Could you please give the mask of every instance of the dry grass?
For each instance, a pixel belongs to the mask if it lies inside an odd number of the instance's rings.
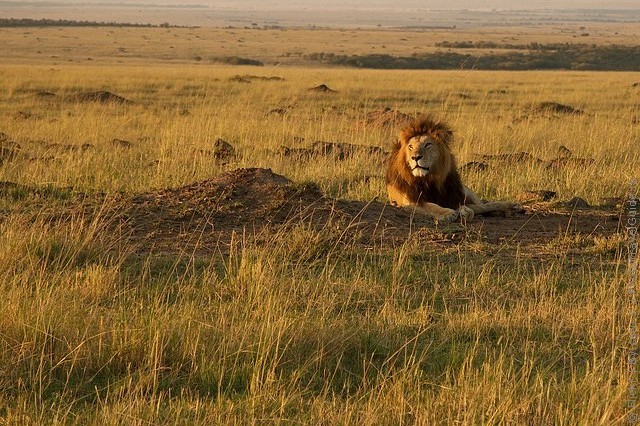
[[[456,131],[455,151],[461,164],[476,159],[478,154],[527,152],[544,161],[556,158],[560,144],[572,150],[574,156],[596,160],[591,166],[549,169],[526,162],[510,168],[494,167],[493,172],[473,176],[472,186],[486,197],[512,198],[524,189],[554,189],[562,199],[578,195],[595,204],[601,196],[622,196],[633,171],[628,167],[637,160],[637,108],[633,74],[617,73],[511,72],[361,71],[306,69],[257,70],[252,68],[205,67],[187,70],[181,67],[64,67],[59,69],[6,67],[2,70],[3,120],[0,129],[21,146],[25,154],[23,161],[11,162],[0,170],[0,178],[25,184],[50,184],[75,187],[80,190],[135,191],[177,185],[215,175],[222,170],[241,166],[268,167],[297,181],[315,181],[336,197],[365,198],[383,194],[381,181],[370,188],[350,188],[348,183],[366,176],[382,176],[381,164],[358,159],[342,162],[321,159],[298,168],[296,160],[273,153],[281,146],[304,147],[317,140],[334,141],[387,148],[397,129],[366,126],[366,114],[387,106],[412,115],[427,111],[446,118]],[[82,91],[107,90],[135,102],[131,105],[70,102],[67,98]],[[207,153],[219,137],[235,145],[241,154],[237,160],[223,166]],[[535,112],[537,104],[552,100],[584,110],[585,116],[542,115]],[[237,74],[277,75],[285,81],[255,81],[248,83],[230,81]],[[316,93],[306,90],[323,82],[339,93]],[[132,142],[130,149],[113,143],[113,138]],[[39,97],[39,92],[52,92],[56,97]],[[269,113],[275,109],[284,109],[284,115]],[[76,146],[76,151],[65,150],[64,145]]]
[[[212,58],[235,56],[260,60],[266,64],[301,65],[308,63],[302,56],[321,52],[352,55],[386,54],[397,56],[406,56],[452,50],[464,54],[489,53],[489,49],[471,51],[463,49],[444,49],[436,46],[440,42],[490,41],[498,44],[527,45],[531,43],[583,43],[600,46],[621,45],[635,45],[638,24],[608,23],[568,24],[504,27],[476,26],[472,28],[416,30],[326,29],[277,29],[273,30],[234,28],[84,28],[0,28],[0,35],[5,42],[0,46],[0,57],[5,58],[5,63],[78,64],[166,64],[187,63],[193,66],[208,64]],[[581,36],[587,30],[589,37]]]
[[[487,171],[466,174],[468,184],[486,198],[513,199],[525,189],[553,189],[562,200],[577,195],[596,205],[602,196],[624,196],[638,160],[637,88],[631,87],[635,74],[589,73],[388,72],[295,68],[84,66],[14,66],[0,67],[0,131],[6,133],[18,155],[0,165],[0,180],[29,186],[57,188],[38,195],[0,192],[0,312],[0,421],[9,424],[541,424],[624,424],[627,393],[626,326],[634,312],[625,300],[625,242],[623,236],[559,235],[535,250],[507,244],[491,245],[470,235],[460,243],[434,250],[418,235],[397,247],[364,247],[348,241],[336,245],[336,229],[313,230],[302,225],[260,241],[238,235],[229,253],[141,255],[125,240],[106,231],[110,218],[103,214],[87,218],[78,213],[53,221],[49,212],[66,203],[67,190],[130,194],[202,180],[239,167],[269,167],[297,182],[315,182],[332,197],[365,200],[384,196],[381,164],[361,155],[340,162],[330,157],[303,161],[276,153],[279,146],[308,147],[315,139],[387,147],[396,130],[364,126],[367,113],[387,106],[409,114],[427,111],[446,118],[456,131],[455,149],[461,164],[477,155],[526,151],[543,160],[554,158],[561,143],[577,156],[595,159],[592,166],[549,169],[533,164],[494,165]],[[131,105],[80,103],[67,98],[81,91],[107,90],[135,102]],[[586,111],[582,116],[540,116],[531,112],[542,101],[557,101]],[[238,157],[222,161],[207,153],[219,137],[235,145]],[[278,75],[285,80],[242,83],[229,80],[237,74]],[[322,94],[306,90],[322,82],[339,92]],[[131,142],[131,147],[111,142],[115,138]],[[285,114],[268,114],[275,108],[285,108]],[[37,96],[45,90],[56,97]]]

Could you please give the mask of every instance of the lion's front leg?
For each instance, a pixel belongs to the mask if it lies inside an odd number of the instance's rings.
[[[420,206],[424,211],[435,219],[438,223],[448,223],[453,222],[459,219],[464,223],[469,222],[474,219],[474,212],[470,207],[463,205],[458,209],[456,210],[439,206],[438,204],[432,203],[421,203]]]
[[[456,220],[460,217],[460,212],[449,208],[442,207],[437,204],[433,203],[421,203],[419,207],[425,212],[434,218],[437,222],[446,223],[452,222]]]

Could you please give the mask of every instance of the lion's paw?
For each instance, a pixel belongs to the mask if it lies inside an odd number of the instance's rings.
[[[447,208],[444,208],[441,214],[435,217],[435,218],[438,223],[449,223],[454,221],[458,219],[459,215],[459,212],[455,210]]]
[[[458,213],[460,218],[463,223],[470,222],[474,217],[474,211],[469,207],[465,205],[464,205],[459,208]]]

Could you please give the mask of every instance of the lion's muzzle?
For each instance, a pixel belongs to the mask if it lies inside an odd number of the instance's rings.
[[[421,160],[423,159],[423,155],[413,155],[409,162],[409,166],[413,175],[417,177],[422,177],[428,174],[430,170],[430,166],[425,164],[421,164]]]

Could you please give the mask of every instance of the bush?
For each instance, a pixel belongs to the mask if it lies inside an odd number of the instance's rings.
[[[384,69],[470,69],[493,70],[541,70],[564,69],[569,70],[640,71],[640,46],[589,46],[585,44],[560,44],[542,45],[534,43],[522,47],[529,50],[483,55],[462,54],[455,52],[441,52],[403,57],[398,57],[385,54],[357,55],[339,55],[321,52],[304,55],[307,60],[335,65],[359,68]],[[466,47],[471,42],[455,43],[439,43],[443,47]],[[470,44],[481,49],[497,45],[486,42],[479,42]]]
[[[212,57],[210,60],[215,63],[222,63],[232,65],[243,65],[260,66],[264,66],[264,63],[258,60],[249,59],[236,56],[229,56],[227,57]]]

